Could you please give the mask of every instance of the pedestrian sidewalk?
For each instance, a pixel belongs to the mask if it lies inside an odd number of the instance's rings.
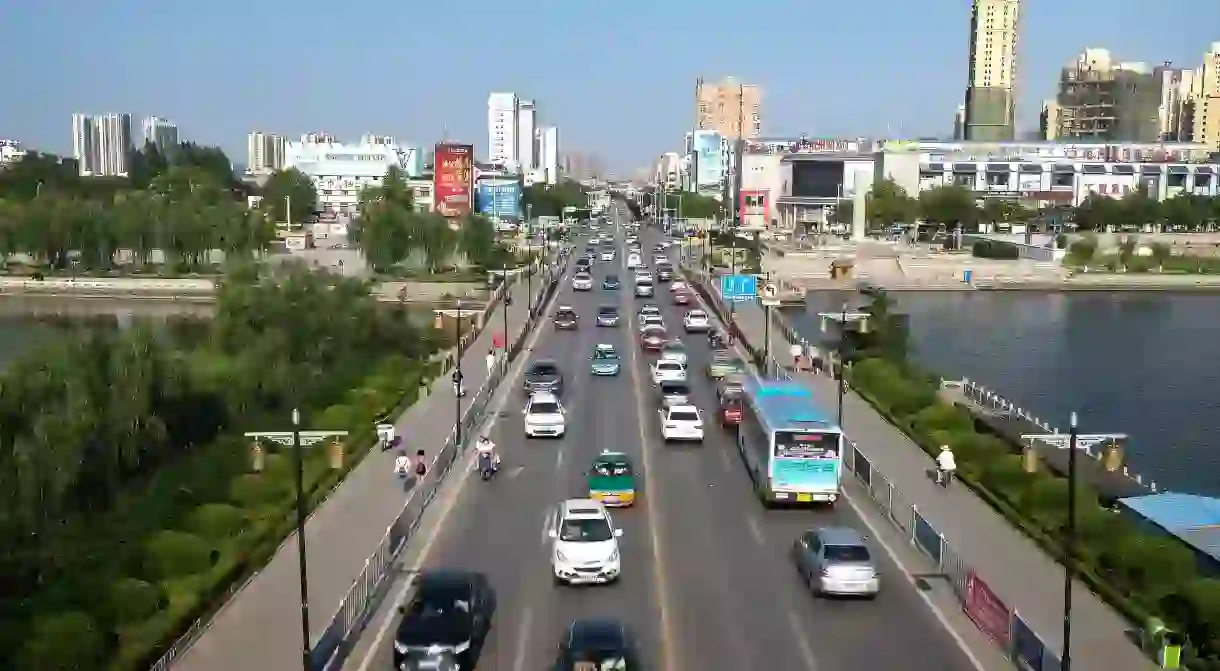
[[[844,397],[843,425],[847,434],[872,463],[942,536],[968,566],[1058,655],[1062,647],[1063,597],[1063,567],[966,487],[942,489],[927,475],[933,464],[930,456],[884,419],[864,400],[850,390]],[[1126,635],[1132,626],[1078,580],[1073,589],[1072,656],[1076,668],[1092,671],[1132,671],[1156,668]],[[735,320],[742,337],[758,349],[766,331],[766,310],[754,302],[736,304]],[[803,372],[792,374],[793,379],[808,385],[823,408],[837,407],[837,388],[831,376]],[[770,329],[772,358],[785,362],[791,343],[774,323]],[[718,287],[710,286],[707,290],[718,293]]]
[[[392,522],[398,517],[414,490],[427,491],[427,487],[407,487],[393,472],[394,451],[382,452],[374,448],[308,520],[306,527],[311,643],[318,639]],[[295,534],[280,547],[271,562],[228,601],[195,642],[170,665],[177,671],[237,671],[300,668],[302,655],[297,548]],[[442,375],[433,381],[430,392],[393,421],[402,446],[413,456],[416,450],[424,449],[430,460],[446,444],[455,422],[458,405],[449,375]],[[483,329],[462,355],[462,369],[468,396],[461,404],[464,410],[487,380],[489,371],[485,361],[496,334],[504,331],[504,301],[500,302],[485,320]],[[526,329],[530,301],[526,282],[517,280],[511,288],[511,306],[507,306],[508,345]],[[546,285],[536,277],[531,286],[536,296]]]

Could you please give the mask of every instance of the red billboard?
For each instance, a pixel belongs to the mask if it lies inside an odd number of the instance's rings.
[[[473,145],[444,143],[435,145],[434,165],[434,206],[436,211],[446,217],[460,217],[470,214],[472,207],[473,158]]]
[[[1011,611],[974,571],[969,571],[966,584],[966,596],[963,603],[963,610],[982,632],[1004,649],[1008,649],[1010,638]]]

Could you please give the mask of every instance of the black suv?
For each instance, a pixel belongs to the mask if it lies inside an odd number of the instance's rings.
[[[611,619],[588,619],[572,621],[559,645],[559,652],[553,671],[578,671],[582,669],[634,669],[641,668],[634,637],[620,621]]]
[[[577,329],[579,317],[571,307],[561,307],[556,311],[553,322],[556,329]]]
[[[543,359],[534,361],[524,375],[524,389],[527,394],[531,394],[535,392],[549,392],[559,395],[563,392],[563,376],[556,361]]]
[[[402,616],[396,632],[393,649],[393,668],[435,668],[439,661],[444,669],[443,661],[456,662],[458,666],[449,668],[471,669],[475,667],[491,625],[496,606],[496,595],[486,576],[477,572],[439,570],[424,572],[419,578],[414,598],[398,609]]]

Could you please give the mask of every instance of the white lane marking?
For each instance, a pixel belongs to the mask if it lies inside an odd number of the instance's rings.
[[[758,523],[752,515],[746,513],[745,518],[751,534],[758,545],[765,546],[765,538]]]
[[[806,666],[809,671],[817,671],[819,667],[811,645],[801,625],[800,619],[790,607],[785,609],[789,625],[798,646],[801,655],[805,662]]]
[[[564,450],[562,446],[556,451],[556,466],[557,470],[562,470],[564,459]]]
[[[532,607],[526,606],[522,614],[521,622],[518,630],[517,641],[517,651],[513,665],[513,671],[525,671],[527,645],[529,640],[532,621]]]
[[[841,487],[842,496],[869,530],[878,543],[898,568],[912,589],[930,610],[941,626],[953,640],[973,667],[978,671],[986,671],[985,667],[950,621],[941,607],[932,600],[930,596],[920,589],[914,576],[892,546],[883,539],[881,532],[846,487]],[[721,321],[698,292],[692,292],[695,299],[715,321]],[[733,345],[736,351],[748,360],[747,354],[744,350],[742,343],[738,341]]]
[[[541,542],[544,546],[548,544],[551,519],[549,511],[544,510],[542,515],[541,536]]]
[[[462,477],[440,503],[439,514],[437,521],[430,530],[413,565],[405,571],[409,574],[418,572],[425,564],[460,496],[470,478]],[[391,607],[376,630],[371,646],[358,666],[356,671],[369,671],[381,648],[386,644],[385,640],[394,624],[398,608],[403,605],[411,593],[412,583],[408,580],[395,596]],[[504,406],[512,396],[511,391],[518,382],[529,356],[523,356],[514,364],[515,368],[511,377],[505,380],[508,392],[501,395],[498,401],[494,402],[494,411],[489,413],[483,429],[485,432],[495,425]],[[545,319],[528,337],[525,350],[533,350],[541,337],[551,326]],[[560,294],[557,290],[550,303],[545,306],[547,312]]]

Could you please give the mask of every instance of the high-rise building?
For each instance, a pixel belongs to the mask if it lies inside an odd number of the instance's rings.
[[[286,145],[284,136],[259,132],[248,133],[247,144],[247,173],[253,175],[267,175],[284,168]]]
[[[142,126],[144,143],[150,143],[163,152],[171,151],[179,146],[178,128],[175,124],[167,120],[154,116],[143,118]]]
[[[389,135],[381,135],[377,134],[367,133],[361,136],[360,143],[362,145],[396,145],[395,138]]]
[[[1116,61],[1106,49],[1089,48],[1061,70],[1056,100],[1058,115],[1055,139],[1118,142],[1155,142],[1162,139],[1160,115],[1163,95],[1163,76],[1144,63]]]
[[[523,172],[537,168],[539,163],[539,157],[537,139],[535,131],[537,123],[537,111],[534,101],[528,100],[519,100],[517,110],[517,159]]]
[[[761,134],[762,92],[759,86],[740,83],[730,76],[720,83],[710,84],[699,78],[696,82],[695,98],[696,130],[711,130],[730,140],[758,138]]]
[[[335,136],[328,132],[312,132],[301,135],[301,142],[307,144],[317,144],[336,143],[337,141]]]
[[[965,98],[964,139],[972,141],[1012,141],[1015,135],[1015,88],[1017,79],[1018,35],[1020,0],[973,0],[970,33],[968,80]]]
[[[1200,68],[1194,73],[1190,105],[1190,132],[1192,141],[1205,144],[1220,153],[1220,42],[1213,42],[1204,57]]]
[[[520,100],[515,93],[491,93],[488,98],[488,160],[492,163],[518,163],[518,108]]]
[[[1039,139],[1046,141],[1057,141],[1060,124],[1060,113],[1058,101],[1051,99],[1046,101],[1044,99],[1039,121]]]
[[[560,162],[559,135],[558,128],[551,126],[545,126],[538,129],[539,143],[539,168],[544,174],[546,184],[558,184],[560,177]]]
[[[73,153],[78,165],[79,173],[83,176],[126,176],[130,155],[134,148],[131,127],[131,118],[129,114],[109,114],[97,117],[84,114],[74,114],[72,119],[73,133]]]

